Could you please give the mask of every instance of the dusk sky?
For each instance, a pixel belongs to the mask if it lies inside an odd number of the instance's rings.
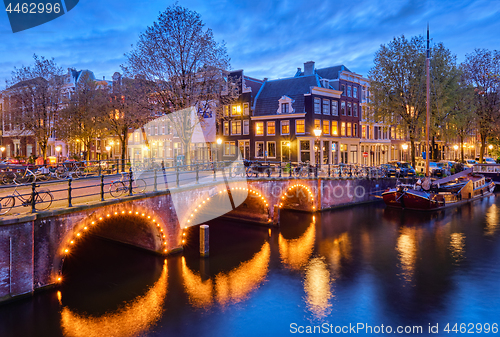
[[[353,71],[366,76],[373,65],[374,54],[382,44],[386,44],[395,36],[404,35],[408,37],[424,34],[428,21],[433,42],[441,42],[457,56],[459,62],[475,48],[500,49],[500,0],[486,1],[373,1],[336,1],[314,0],[275,1],[267,0],[238,1],[180,0],[178,4],[200,13],[203,21],[212,30],[217,41],[225,40],[233,69],[244,69],[247,75],[259,78],[280,78],[293,76],[297,67],[303,67],[303,63],[310,60],[315,61],[317,68],[343,64]],[[125,61],[124,55],[138,39],[139,34],[155,21],[159,13],[174,2],[164,1],[96,0],[81,0],[75,8],[61,17],[37,27],[17,33],[12,33],[6,11],[0,13],[0,89],[5,88],[5,81],[10,75],[15,66],[31,64],[33,53],[53,59],[64,68],[91,69],[99,79],[105,76],[109,80]]]

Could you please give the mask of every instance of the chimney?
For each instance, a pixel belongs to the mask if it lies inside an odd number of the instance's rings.
[[[313,61],[309,61],[305,63],[304,64],[304,76],[314,75],[314,68],[315,62]]]
[[[105,76],[103,76],[103,80],[105,80]]]

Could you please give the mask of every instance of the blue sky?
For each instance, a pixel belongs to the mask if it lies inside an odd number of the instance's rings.
[[[179,4],[200,13],[204,23],[214,31],[215,38],[219,41],[225,40],[233,69],[244,69],[247,75],[259,78],[280,78],[293,76],[297,67],[303,67],[304,62],[313,60],[319,68],[343,63],[353,71],[366,76],[373,63],[374,54],[381,44],[386,44],[395,36],[424,34],[429,21],[432,37],[436,42],[442,42],[463,62],[465,55],[477,48],[500,49],[500,0],[480,1],[451,0],[447,1],[399,1],[375,0],[339,1],[317,0],[248,1],[198,0],[178,0]],[[80,0],[79,4],[71,11],[59,18],[40,26],[14,34],[11,31],[6,12],[0,12],[0,89],[4,88],[6,80],[15,66],[31,64],[33,53],[54,59],[63,68],[91,69],[99,77],[109,78],[125,61],[124,55],[138,39],[139,34],[155,21],[159,13],[172,3],[168,1],[92,0]]]

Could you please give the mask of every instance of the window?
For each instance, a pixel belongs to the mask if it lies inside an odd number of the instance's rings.
[[[324,98],[323,103],[323,114],[328,115],[330,115],[330,100],[325,100]]]
[[[224,113],[224,117],[228,117],[229,115],[229,107],[230,106],[226,105],[223,107]]]
[[[165,135],[165,126],[162,126],[162,135]]]
[[[362,127],[362,138],[366,139],[366,127],[364,124]]]
[[[289,113],[289,103],[282,103],[281,108],[281,113]]]
[[[233,135],[241,135],[241,121],[233,121],[231,122],[232,126],[231,133]]]
[[[338,116],[338,105],[337,101],[333,101],[332,99],[331,106],[331,114],[334,116]]]
[[[257,145],[255,147],[255,152],[256,150],[255,157],[258,158],[263,158],[264,156],[264,142],[260,141],[254,143]]]
[[[349,121],[347,124],[347,136],[350,137],[352,133],[351,134],[352,129],[352,125]]]
[[[354,117],[358,117],[358,105],[359,104],[355,103],[353,105],[353,113]]]
[[[258,136],[263,136],[264,134],[264,122],[256,122],[255,124],[256,126],[255,135]]]
[[[346,134],[346,124],[345,122],[341,122],[341,136],[345,136]]]
[[[345,96],[345,85],[341,85],[342,96]]]
[[[314,122],[314,129],[321,129],[321,120],[317,119],[315,119]]]
[[[352,87],[351,86],[347,86],[347,95],[348,97],[352,97],[351,92]]]
[[[332,121],[331,130],[332,128],[332,135],[334,136],[338,136],[338,122],[336,121]]]
[[[235,151],[236,148],[235,141],[226,141],[224,144],[224,156],[234,156],[236,152]]]
[[[241,115],[241,107],[238,103],[238,105],[232,105],[232,108],[231,112],[232,116],[237,116]]]
[[[395,139],[396,137],[395,127],[392,127],[390,128],[391,132],[391,139]]]
[[[301,120],[296,120],[296,134],[304,134],[305,132],[305,120],[303,119],[299,119]]]
[[[249,115],[249,105],[248,103],[244,103],[243,106],[243,114],[247,116]]]
[[[353,97],[355,98],[359,97],[357,95],[358,88],[357,87],[353,87]]]
[[[229,135],[229,122],[227,121],[224,122],[223,133],[225,135]]]
[[[319,98],[314,98],[314,112],[315,114],[319,114],[321,113],[320,109],[321,103],[321,99]]]
[[[353,123],[353,137],[357,137],[358,132],[357,127],[358,129],[358,125],[357,123]]]
[[[348,116],[352,116],[352,104],[353,103],[349,102],[347,104],[347,114]]]
[[[155,126],[155,135],[158,135],[158,126]]]
[[[275,135],[275,122],[273,121],[268,121],[267,124],[267,135]]]
[[[290,124],[289,120],[284,120],[282,121],[281,122],[281,135],[289,135],[290,133]]]
[[[346,115],[346,108],[345,101],[342,101],[341,104],[341,115],[344,116]]]
[[[272,141],[268,142],[267,143],[267,157],[270,158],[276,158],[276,143],[274,141],[270,142]]]
[[[300,142],[300,160],[303,162],[310,161],[310,141],[308,140],[303,140],[301,141]]]
[[[243,135],[249,135],[249,120],[243,120]]]
[[[326,135],[330,135],[330,121],[328,120],[323,120],[323,134]]]

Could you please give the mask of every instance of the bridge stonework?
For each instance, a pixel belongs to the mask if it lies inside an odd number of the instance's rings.
[[[72,247],[79,244],[88,232],[113,240],[128,244],[160,254],[166,254],[182,250],[183,240],[183,227],[196,217],[196,212],[202,204],[208,210],[216,208],[217,195],[223,195],[229,185],[236,209],[228,208],[226,216],[233,219],[250,221],[268,225],[278,225],[271,220],[276,219],[275,210],[290,209],[305,211],[319,211],[335,207],[376,200],[374,194],[394,184],[394,180],[385,179],[369,180],[337,179],[311,179],[263,178],[246,181],[242,180],[227,184],[219,182],[182,187],[168,191],[149,193],[91,204],[21,216],[5,217],[0,220],[0,302],[23,295],[32,293],[38,289],[56,284],[63,281],[62,269],[65,256],[71,254]],[[220,216],[218,208],[212,217]]]

